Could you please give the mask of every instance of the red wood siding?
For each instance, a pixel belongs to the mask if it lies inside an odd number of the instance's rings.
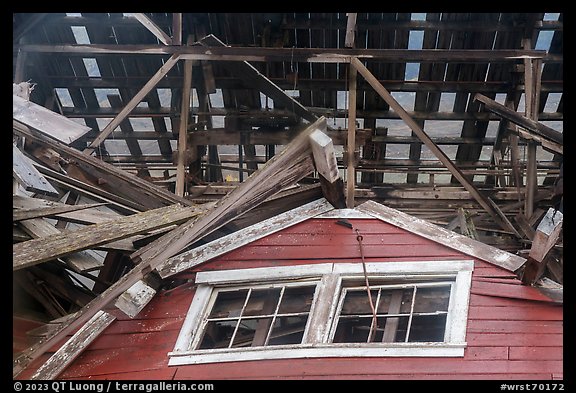
[[[480,260],[475,260],[466,339],[468,345],[462,358],[333,358],[236,362],[169,367],[167,353],[172,350],[193,297],[193,284],[189,283],[168,291],[161,291],[133,321],[125,316],[115,321],[59,376],[63,379],[192,379],[197,380],[242,379],[506,379],[525,380],[563,378],[562,337],[563,313],[561,307],[546,302],[530,289],[522,286],[512,273]],[[333,262],[361,262],[355,231],[335,224],[336,219],[312,219],[261,239],[200,266],[196,270],[228,269]],[[422,261],[440,259],[474,259],[459,252],[380,221],[355,219],[349,221],[362,233],[365,253],[369,261]],[[191,272],[182,272],[177,278],[191,278]],[[522,300],[522,295],[534,300]]]

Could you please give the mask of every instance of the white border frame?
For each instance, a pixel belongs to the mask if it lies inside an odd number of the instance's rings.
[[[401,277],[423,275],[453,275],[455,280],[451,292],[444,343],[401,343],[337,344],[329,343],[329,334],[335,309],[340,293],[340,282],[343,277],[363,275],[362,265],[357,263],[329,263],[293,266],[199,272],[196,276],[197,288],[173,351],[169,353],[169,366],[235,361],[294,358],[353,357],[463,357],[466,344],[465,340],[471,283],[474,264],[473,260],[444,260],[436,261],[392,262],[366,263],[366,271],[372,275],[389,275],[393,277]],[[201,324],[214,287],[226,285],[236,285],[244,283],[262,284],[267,281],[278,281],[290,279],[317,278],[320,283],[328,276],[339,278],[333,291],[327,292],[332,297],[324,295],[324,299],[319,299],[319,285],[317,288],[310,313],[310,319],[314,318],[314,314],[319,302],[329,302],[330,312],[324,327],[324,333],[317,336],[318,342],[279,346],[198,350],[189,350]]]

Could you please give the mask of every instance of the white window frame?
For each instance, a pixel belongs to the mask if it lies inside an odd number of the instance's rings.
[[[196,276],[197,288],[173,351],[168,353],[170,366],[232,361],[320,357],[463,357],[466,344],[465,339],[474,260],[443,260],[441,261],[377,262],[366,263],[366,271],[369,276],[404,279],[435,278],[453,280],[447,319],[444,342],[360,343],[331,343],[332,326],[341,293],[341,280],[352,277],[363,277],[362,263],[333,263],[200,272]],[[267,282],[287,282],[294,280],[316,281],[317,285],[302,344],[194,350],[204,320],[210,311],[209,305],[214,289],[226,286],[258,286]]]

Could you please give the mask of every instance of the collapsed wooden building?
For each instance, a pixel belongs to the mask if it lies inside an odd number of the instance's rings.
[[[13,376],[26,379],[83,378],[173,379],[184,378],[415,378],[562,378],[563,194],[563,28],[562,13],[283,13],[49,14],[15,13],[13,79]],[[283,314],[261,299],[260,311],[253,305],[251,320],[277,318],[290,333],[272,334],[274,324],[261,322],[230,337],[225,327],[238,317],[217,317],[215,304],[239,302],[244,290],[258,292],[265,283],[292,295],[297,312]],[[348,359],[380,358],[365,371],[361,364],[343,374]],[[127,365],[159,337],[149,360]],[[422,319],[432,320],[434,337],[417,332]],[[292,359],[311,358],[306,365],[282,372]],[[347,303],[346,296],[361,288],[368,295]],[[216,373],[210,363],[228,363],[226,376]],[[338,284],[325,277],[327,271],[342,271]],[[129,334],[135,343],[110,353]],[[173,315],[159,317],[175,295]],[[411,301],[399,292],[399,287],[414,289]],[[433,365],[421,356],[448,358]],[[208,325],[219,339],[208,344]],[[334,290],[334,304],[325,299],[328,288]],[[217,288],[234,283],[229,295]],[[381,296],[387,310],[373,307]],[[417,289],[426,295],[417,303]],[[297,308],[302,300],[312,309]],[[329,357],[332,364],[313,361]]]

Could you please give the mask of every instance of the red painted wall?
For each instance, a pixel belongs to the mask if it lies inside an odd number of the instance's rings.
[[[195,380],[246,379],[512,379],[522,380],[543,379],[561,379],[563,370],[562,307],[544,301],[526,300],[521,298],[541,298],[533,288],[522,286],[512,273],[483,261],[475,260],[466,339],[468,344],[463,358],[356,358],[352,361],[346,358],[332,358],[233,362],[227,363],[169,367],[167,353],[172,350],[193,297],[194,284],[188,283],[159,293],[134,320],[115,312],[119,317],[60,375],[60,379],[191,379]],[[336,224],[336,219],[312,219],[257,241],[206,263],[197,270],[229,269],[334,262],[361,262],[359,249],[354,230]],[[447,247],[378,220],[351,219],[354,229],[358,228],[363,236],[364,252],[367,261],[408,261],[444,259],[474,259]],[[193,272],[187,271],[173,278],[192,278]],[[49,357],[48,353],[32,364],[39,365]],[[24,379],[34,371],[27,370],[18,377]]]

